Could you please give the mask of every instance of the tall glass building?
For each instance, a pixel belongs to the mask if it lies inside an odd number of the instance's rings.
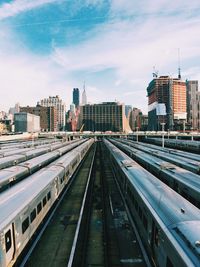
[[[79,93],[79,89],[78,88],[74,88],[73,91],[73,103],[74,103],[76,108],[79,107],[80,102],[79,98],[80,100]]]

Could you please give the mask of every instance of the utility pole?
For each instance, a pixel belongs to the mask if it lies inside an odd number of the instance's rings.
[[[162,146],[164,149],[164,129],[165,123],[162,122],[161,124],[162,128]]]

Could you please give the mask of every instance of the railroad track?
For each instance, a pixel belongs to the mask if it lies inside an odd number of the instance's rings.
[[[132,222],[129,220],[125,205],[121,197],[116,183],[114,174],[107,156],[105,147],[102,142],[95,142],[98,144],[93,146],[79,169],[74,176],[71,184],[62,195],[59,201],[47,220],[44,224],[32,245],[29,248],[29,252],[25,251],[26,256],[16,266],[38,267],[49,266],[81,266],[111,266],[115,267],[122,266],[132,266],[136,267],[151,266],[146,260],[140,247],[139,237],[135,233],[132,226]]]
[[[88,174],[90,171],[92,159],[94,156],[95,151],[95,147],[93,145],[91,149],[82,163],[82,164],[77,171],[73,176],[70,183],[60,198],[54,209],[46,222],[41,229],[39,234],[38,232],[35,242],[29,247],[29,251],[25,251],[26,257],[25,255],[24,259],[17,263],[16,266],[35,266],[39,267],[48,266],[67,266],[68,261],[70,256],[73,240],[75,234],[80,212],[83,197],[88,178]]]
[[[115,267],[120,266],[151,266],[147,258],[146,253],[144,259],[142,250],[140,249],[141,241],[138,243],[139,236],[136,237],[136,235],[132,227],[132,222],[129,221],[125,206],[119,192],[112,169],[110,167],[110,163],[104,146],[99,142],[97,149],[97,155],[93,166],[91,180],[91,186],[85,207],[85,211],[76,243],[74,245],[74,250],[73,257],[68,265],[69,267],[74,266],[111,266]]]

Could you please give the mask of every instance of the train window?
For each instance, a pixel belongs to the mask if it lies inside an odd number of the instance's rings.
[[[36,209],[35,209],[31,212],[30,217],[31,224],[33,222],[36,217]]]
[[[48,192],[47,197],[48,202],[51,198],[51,192]]]
[[[146,216],[143,214],[143,225],[146,230],[147,230],[148,224]]]
[[[7,253],[10,249],[12,245],[11,232],[10,228],[6,233],[5,236],[5,243],[6,251]]]
[[[27,217],[22,223],[22,233],[26,233],[25,232],[29,226],[29,217]]]
[[[37,206],[37,214],[39,214],[42,209],[41,201]]]
[[[46,195],[43,199],[43,208],[46,204],[47,202]]]
[[[166,267],[174,267],[174,266],[169,258],[167,256],[167,260]]]

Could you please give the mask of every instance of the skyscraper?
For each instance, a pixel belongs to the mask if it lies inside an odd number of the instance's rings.
[[[74,103],[76,108],[79,107],[80,102],[79,101],[79,89],[78,88],[74,88],[73,91],[73,103]]]
[[[196,80],[192,81],[186,81],[187,93],[187,121],[189,125],[190,128],[196,130],[200,128],[199,122],[200,114],[199,106],[200,104],[199,99],[200,93],[198,90],[198,81]]]
[[[122,104],[114,102],[103,102],[105,103],[91,105],[87,104],[80,107],[81,125],[84,125],[84,130],[89,131],[105,131],[122,132],[126,130],[125,127],[125,109],[124,104]]]
[[[161,130],[161,123],[166,123],[165,129],[174,130],[183,129],[183,125],[186,120],[186,83],[178,78],[172,78],[168,76],[162,76],[154,78],[150,83],[147,88],[148,104],[148,130]]]
[[[84,83],[82,97],[82,105],[86,105],[87,103],[87,99],[85,87],[85,81]]]
[[[64,102],[60,99],[58,95],[51,97],[50,95],[49,98],[42,99],[38,104],[45,107],[55,107],[57,109],[57,113],[58,129],[60,130],[64,130],[65,128],[65,106]]]

